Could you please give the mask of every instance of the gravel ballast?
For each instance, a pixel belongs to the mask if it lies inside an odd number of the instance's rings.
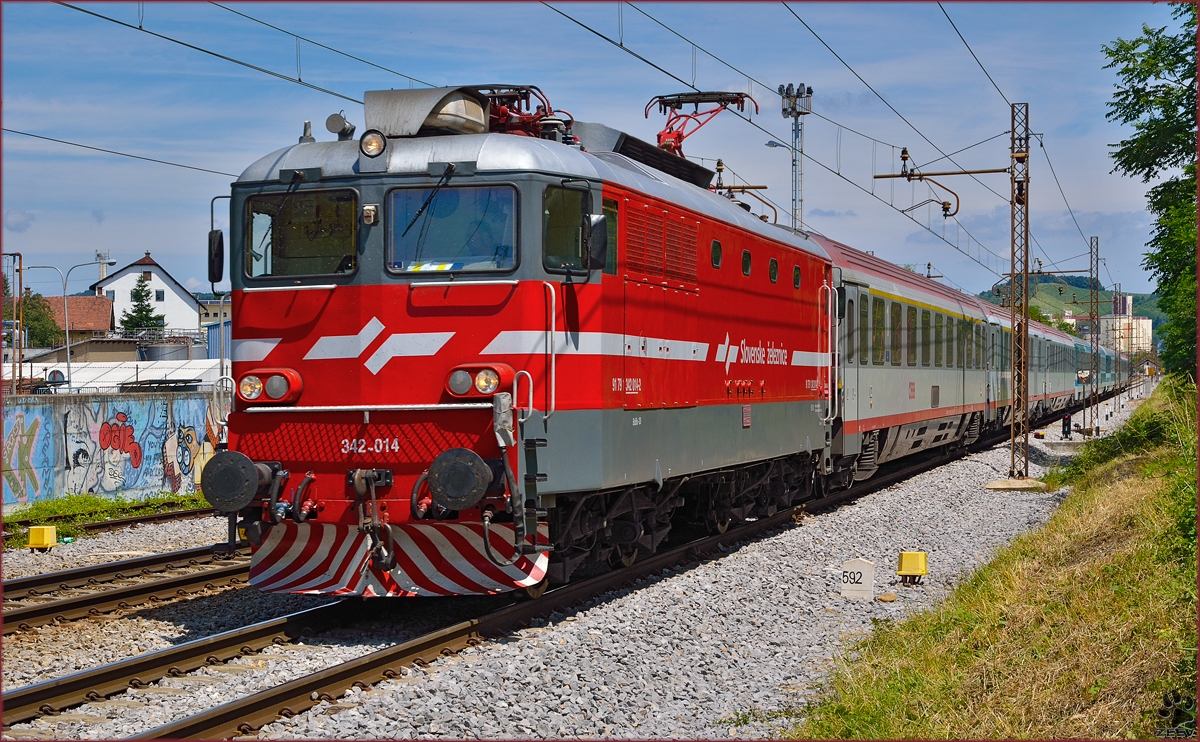
[[[868,633],[875,619],[897,618],[930,607],[1016,535],[1044,523],[1067,493],[988,491],[985,483],[1008,476],[1009,448],[1005,443],[814,517],[682,571],[661,573],[631,588],[607,594],[569,615],[554,614],[549,622],[473,648],[364,691],[353,690],[336,704],[322,703],[307,712],[268,725],[259,732],[261,738],[560,737],[773,737],[781,732],[760,714],[804,703],[847,643]],[[236,661],[241,670],[204,669],[188,675],[196,680],[172,679],[109,699],[131,703],[89,704],[75,711],[94,719],[16,725],[66,738],[124,737],[412,636],[435,618],[378,623],[315,639],[320,649],[274,648]],[[841,563],[858,556],[876,563],[876,593],[894,592],[896,602],[854,602],[839,597]],[[917,588],[898,585],[894,573],[898,551],[927,551],[930,574]],[[1041,476],[1043,463],[1061,456],[1035,441],[1029,475]],[[100,640],[113,648],[147,635],[144,629]],[[1048,442],[1060,439],[1058,422],[1046,427]],[[1129,403],[1116,419],[1100,423],[1110,429],[1133,409]],[[209,608],[237,612],[241,600]],[[103,630],[120,632],[125,621],[110,621]],[[5,647],[5,686],[12,662]]]

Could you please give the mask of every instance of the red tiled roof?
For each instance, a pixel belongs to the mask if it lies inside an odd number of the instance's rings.
[[[114,329],[113,301],[104,296],[71,296],[66,298],[69,302],[71,331],[108,331]],[[60,328],[64,328],[63,307],[63,297],[46,296],[45,299],[53,314],[56,325]]]
[[[133,262],[131,265],[150,265],[159,266],[152,258],[149,251],[146,252],[144,257]]]

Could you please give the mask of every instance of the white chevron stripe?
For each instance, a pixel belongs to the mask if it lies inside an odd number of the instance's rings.
[[[824,367],[829,365],[830,357],[829,353],[798,351],[793,351],[791,361],[791,366],[797,366]]]
[[[403,357],[434,356],[453,336],[455,332],[434,332],[432,333],[399,333],[391,335],[371,356],[364,364],[373,375],[378,373],[392,358]]]
[[[575,333],[562,331],[555,333],[554,348],[556,354],[565,355],[639,356],[644,340],[648,356],[670,360],[688,360],[703,361],[707,359],[709,344],[690,341],[629,336],[618,333],[582,332]],[[546,332],[539,330],[502,331],[481,351],[481,355],[533,355],[546,353]]]
[[[234,339],[232,342],[231,359],[236,362],[262,362],[276,346],[281,342],[282,338],[265,338],[263,339]]]
[[[331,359],[346,359],[359,357],[384,329],[384,324],[373,316],[370,321],[355,335],[329,336],[323,336],[318,339],[308,353],[304,356],[304,360]]]

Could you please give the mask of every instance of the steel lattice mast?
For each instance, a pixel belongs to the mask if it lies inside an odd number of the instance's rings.
[[[1012,371],[1011,454],[1009,478],[1028,478],[1028,447],[1029,433],[1028,410],[1028,346],[1029,301],[1028,290],[1029,256],[1028,252],[1029,236],[1028,208],[1029,188],[1029,112],[1027,103],[1018,103],[1011,106],[1011,217],[1012,241],[1010,283],[1010,319],[1012,331]]]

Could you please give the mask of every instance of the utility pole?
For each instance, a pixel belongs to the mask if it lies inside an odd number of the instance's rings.
[[[1091,415],[1091,427],[1089,433],[1096,434],[1099,427],[1097,417],[1099,398],[1099,313],[1099,236],[1092,236],[1089,240],[1090,268],[1089,319],[1091,323],[1090,342],[1090,369],[1089,373],[1090,393],[1085,414],[1085,428],[1088,428],[1088,416]]]
[[[1010,322],[1012,329],[1012,385],[1010,479],[1028,479],[1029,422],[1028,417],[1028,353],[1029,301],[1028,292],[1029,256],[1028,252],[1029,234],[1028,209],[1029,185],[1029,108],[1027,103],[1011,104],[1010,175],[1011,197],[1011,219]]]
[[[813,90],[802,83],[797,86],[789,85],[779,85],[778,92],[782,100],[782,117],[792,119],[792,141],[791,145],[792,167],[792,220],[791,225],[793,229],[803,229],[803,219],[802,171],[803,167],[803,130],[802,117],[811,113],[811,99]]]

